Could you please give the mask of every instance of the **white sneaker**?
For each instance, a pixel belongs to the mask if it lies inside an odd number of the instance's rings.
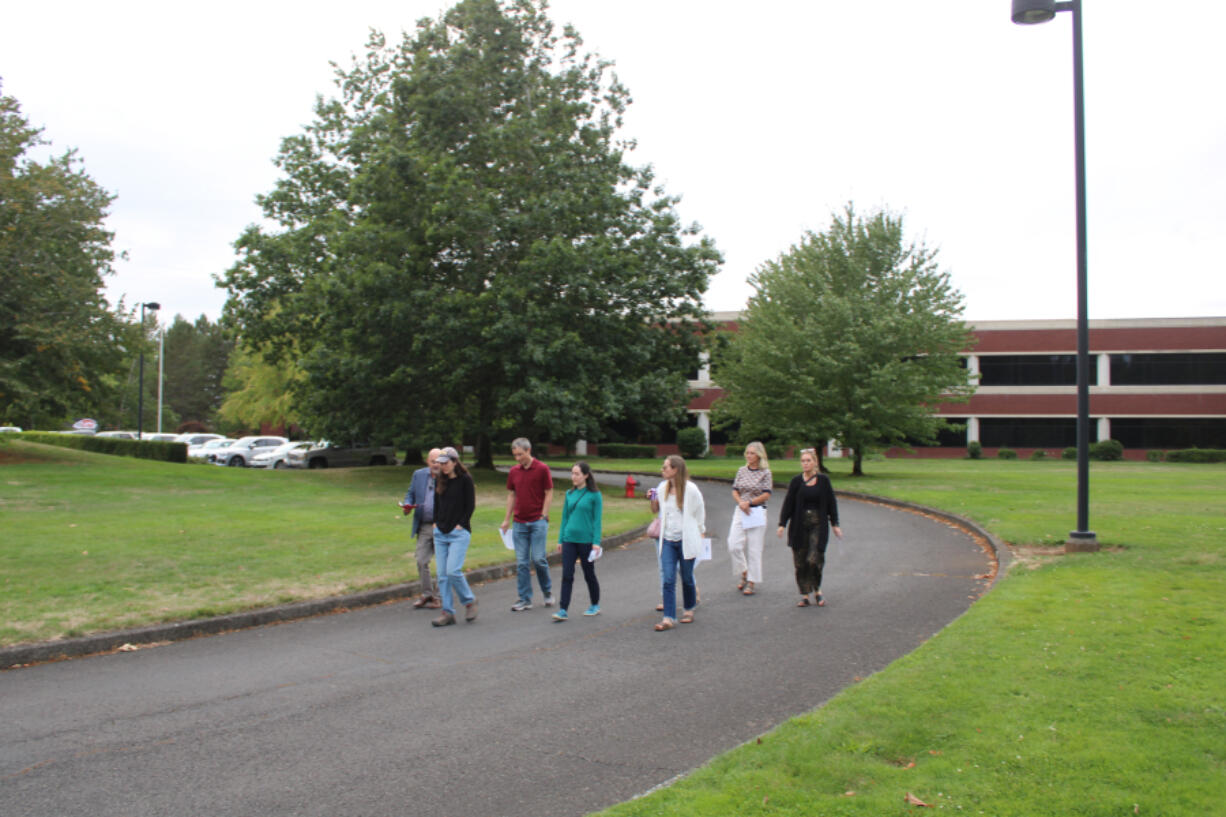
[[[545,595],[543,605],[547,608],[552,607],[555,603],[555,597],[551,594]]]
[[[511,606],[511,611],[516,612],[525,611],[532,608],[532,603],[529,601],[519,600]]]

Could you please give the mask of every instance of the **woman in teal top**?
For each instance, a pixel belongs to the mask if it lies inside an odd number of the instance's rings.
[[[594,616],[599,614],[599,586],[595,573],[594,562],[601,554],[602,498],[588,464],[580,460],[571,469],[572,488],[565,495],[559,538],[563,571],[560,605],[553,617],[556,621],[566,621],[573,588],[576,559],[581,566],[590,597],[590,605],[583,615]]]

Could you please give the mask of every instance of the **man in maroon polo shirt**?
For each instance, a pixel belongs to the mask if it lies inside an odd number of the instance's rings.
[[[505,517],[500,527],[504,533],[510,527],[516,555],[518,600],[510,609],[516,612],[532,609],[532,588],[531,575],[534,567],[546,607],[553,606],[552,584],[546,554],[547,544],[548,513],[552,498],[553,482],[550,470],[546,464],[532,457],[530,440],[520,437],[511,443],[511,452],[517,463],[510,468],[506,485],[509,492]]]

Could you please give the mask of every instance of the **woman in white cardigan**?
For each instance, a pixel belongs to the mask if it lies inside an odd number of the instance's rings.
[[[705,508],[701,492],[688,478],[688,471],[684,459],[677,455],[669,455],[663,462],[661,473],[664,478],[651,501],[653,511],[658,514],[660,522],[658,550],[663,581],[663,620],[654,626],[657,632],[672,629],[676,624],[676,577],[680,567],[683,608],[680,623],[692,623],[697,599],[693,573],[695,561],[701,550],[701,541],[705,531]]]

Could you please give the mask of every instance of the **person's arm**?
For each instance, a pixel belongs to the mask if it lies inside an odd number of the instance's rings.
[[[694,514],[700,533],[705,534],[705,504],[700,490],[691,482],[687,484],[687,493],[689,486],[693,486],[693,496],[687,499],[687,507],[690,507],[691,500],[695,501],[694,508]]]
[[[656,498],[650,500],[650,503],[653,513],[658,515],[660,512],[660,493],[665,482],[662,481],[656,488]]]
[[[548,521],[550,509],[552,501],[553,491],[553,480],[551,472],[548,477],[547,486],[544,493],[544,498],[542,508],[542,519]]]
[[[500,526],[500,530],[505,533],[511,526],[512,515],[515,507],[515,503],[516,495],[514,490],[509,490],[508,495],[504,519]]]
[[[595,508],[593,513],[594,521],[594,539],[593,544],[599,546],[602,540],[602,521],[603,499],[601,494],[598,490],[595,494]]]
[[[566,495],[564,495],[561,522],[558,528],[558,543],[560,548],[562,541],[562,531],[566,529],[571,510],[570,503]]]
[[[793,514],[797,488],[797,478],[794,478],[789,484],[783,505],[780,514],[780,519],[777,532],[777,536],[781,538],[784,536],[785,530]]]
[[[827,516],[830,521],[831,528],[837,537],[842,538],[842,532],[839,523],[837,500],[832,487],[831,481],[827,478],[824,482],[824,491],[827,495],[828,507],[828,512]]]
[[[416,505],[417,503],[415,489],[417,478],[415,473],[410,481],[410,485],[406,493],[401,505]]]

